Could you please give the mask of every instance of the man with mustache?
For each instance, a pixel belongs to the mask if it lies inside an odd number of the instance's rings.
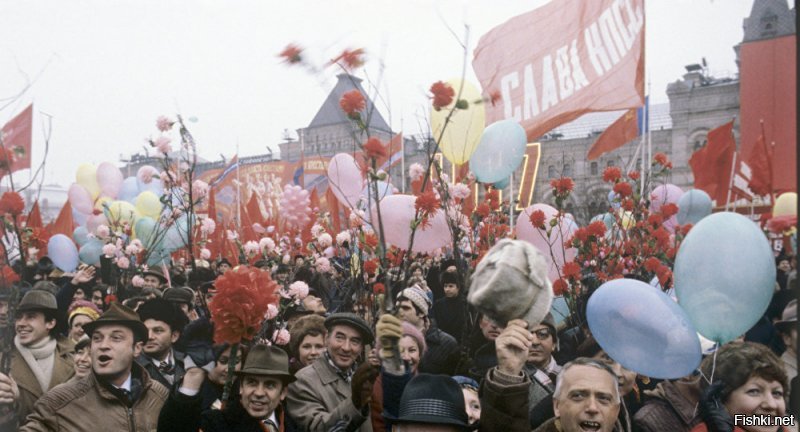
[[[556,384],[556,378],[561,369],[554,359],[553,354],[557,347],[557,336],[554,318],[549,312],[542,321],[531,329],[532,342],[528,350],[528,356],[523,370],[529,377],[531,381],[529,392],[529,406],[531,410],[541,401],[554,392]]]
[[[37,400],[50,389],[69,380],[74,374],[72,355],[72,345],[64,338],[56,339],[58,308],[55,296],[49,292],[41,290],[31,290],[25,294],[16,310],[15,317],[15,336],[13,340],[13,349],[10,354],[10,376],[0,373],[0,404],[16,404],[17,424],[24,424],[26,416],[31,412]]]
[[[143,341],[147,339],[148,331],[135,311],[114,302],[99,319],[84,326],[86,332],[91,338],[92,372],[84,379],[67,383],[49,392],[39,399],[27,422],[19,431],[26,432],[53,431],[147,431],[156,430],[158,415],[168,396],[168,389],[148,376],[147,372],[133,360],[141,351]]]
[[[334,313],[324,321],[327,329],[326,350],[322,356],[296,374],[297,380],[289,388],[287,408],[300,429],[312,432],[326,432],[335,427],[344,427],[349,431],[372,432],[372,424],[369,417],[370,399],[372,392],[372,386],[378,374],[378,367],[366,363],[357,368],[357,362],[363,351],[365,345],[372,344],[374,337],[371,329],[361,317],[351,313]]]

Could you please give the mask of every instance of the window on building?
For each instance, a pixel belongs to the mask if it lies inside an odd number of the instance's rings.
[[[554,178],[557,176],[555,166],[553,165],[549,165],[548,168],[548,178]]]
[[[608,162],[607,160],[607,168],[610,167],[616,166],[615,165],[613,160],[609,160]]]
[[[571,164],[564,164],[563,168],[562,175],[566,177],[571,177],[572,175],[572,169]]]
[[[634,169],[640,169],[642,165],[642,159],[640,158],[638,158],[635,165]]]
[[[704,136],[700,136],[695,139],[693,145],[693,150],[696,151],[704,147],[707,143],[707,138]]]
[[[598,166],[597,162],[592,162],[590,166],[590,171],[591,175],[598,175]]]

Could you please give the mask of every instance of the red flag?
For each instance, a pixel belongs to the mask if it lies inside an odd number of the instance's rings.
[[[253,223],[258,223],[263,225],[264,221],[264,216],[259,205],[258,198],[256,194],[252,193],[249,201],[246,206],[246,210],[252,226]]]
[[[39,205],[37,200],[33,205],[27,217],[26,227],[31,228],[42,228],[43,224],[40,210]]]
[[[505,119],[515,119],[524,127],[531,142],[552,129],[591,111],[608,111],[635,108],[644,103],[644,39],[645,29],[644,0],[564,0],[548,3],[530,12],[514,17],[483,35],[474,51],[473,68],[481,84],[485,97],[496,93],[501,96],[500,103],[484,103],[486,125]]]
[[[72,210],[70,202],[66,201],[59,213],[56,219],[47,226],[50,235],[62,234],[72,238],[73,232],[75,227],[72,214]]]
[[[326,199],[331,216],[334,229],[337,233],[343,230],[341,223],[339,204],[331,186],[328,186],[326,190]]]
[[[733,121],[709,131],[707,138],[707,145],[694,153],[688,161],[694,176],[694,187],[705,191],[719,206],[727,202],[733,159],[736,147],[732,131]]]
[[[253,228],[253,222],[249,215],[248,211],[246,206],[242,206],[240,202],[240,214],[239,229],[237,230],[240,234],[240,239],[243,244],[248,241],[258,241],[258,237]]]
[[[218,215],[217,214],[216,207],[215,192],[213,188],[209,188],[209,195],[207,207],[208,217],[215,221],[219,225]]]
[[[21,169],[26,169],[31,167],[31,157],[30,157],[32,137],[32,104],[4,125],[0,134],[2,137],[2,146],[9,152],[5,155],[0,155],[0,177],[9,172],[14,172]]]
[[[773,171],[772,167],[773,149],[771,145],[767,145],[762,124],[762,130],[756,141],[756,143],[746,160],[747,165],[751,168],[751,178],[749,184],[749,189],[758,195],[770,195],[773,189],[772,175]]]
[[[588,160],[594,160],[604,154],[623,146],[640,135],[640,131],[637,119],[637,109],[630,109],[612,124],[608,127],[603,132],[593,144],[589,150],[587,157]]]

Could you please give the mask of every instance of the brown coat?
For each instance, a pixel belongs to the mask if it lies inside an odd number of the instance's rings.
[[[700,377],[689,377],[674,381],[664,381],[658,384],[655,390],[646,393],[650,398],[639,410],[634,416],[633,421],[634,429],[643,432],[656,432],[663,431],[688,432],[702,421],[697,406],[701,394],[700,387]]]
[[[42,389],[33,372],[16,347],[11,351],[10,375],[18,385],[20,394],[17,405],[17,417],[19,424],[23,424],[26,417],[32,410],[37,400],[48,390],[68,381],[74,374],[73,357],[73,345],[71,341],[62,338],[58,340],[51,379],[48,389]]]
[[[297,380],[289,386],[289,390],[287,398],[287,410],[298,425],[298,429],[310,432],[326,432],[341,422],[359,424],[358,432],[372,432],[372,425],[368,412],[362,413],[352,402],[350,384],[337,375],[334,369],[323,356],[317,359],[310,365],[297,372],[296,376]]]
[[[27,418],[27,422],[19,432],[79,432],[83,431],[148,432],[156,430],[159,413],[168,396],[168,389],[148,376],[144,368],[133,362],[134,376],[141,377],[142,387],[141,394],[130,408],[96,380],[94,373],[82,379],[63,384],[44,395],[35,406],[33,413]]]

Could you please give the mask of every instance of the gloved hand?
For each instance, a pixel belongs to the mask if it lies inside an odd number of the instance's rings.
[[[364,408],[370,401],[373,385],[379,373],[379,368],[366,362],[358,367],[351,380],[351,398],[355,406],[360,409]]]
[[[732,432],[734,429],[734,423],[733,419],[726,409],[720,399],[720,395],[725,386],[724,381],[717,381],[706,388],[699,402],[699,410],[701,417],[706,424],[709,432]]]
[[[376,325],[376,331],[377,337],[381,344],[380,359],[389,359],[394,357],[394,348],[401,337],[403,333],[402,324],[401,320],[390,314],[383,314]]]
[[[206,319],[199,319],[186,326],[184,330],[184,337],[187,342],[185,352],[186,356],[185,363],[192,363],[194,366],[202,368],[210,373],[215,364],[215,356],[212,349],[213,325]],[[186,369],[190,368],[187,364]]]

